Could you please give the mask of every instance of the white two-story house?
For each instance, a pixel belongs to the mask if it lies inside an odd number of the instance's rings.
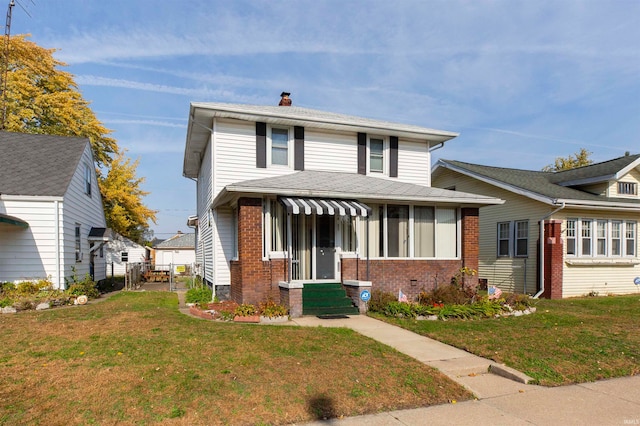
[[[431,152],[455,137],[457,133],[291,106],[284,92],[280,107],[215,103],[191,103],[184,159],[183,175],[197,181],[197,221],[190,217],[190,224],[197,223],[197,261],[201,266],[203,278],[220,298],[229,297],[240,303],[257,303],[269,299],[288,305],[293,316],[316,311],[302,307],[312,303],[312,291],[330,283],[339,283],[357,305],[374,289],[410,297],[449,281],[463,267],[478,268],[478,216],[480,206],[502,203],[499,198],[433,188],[430,179]],[[478,278],[472,276],[469,284],[474,285]]]

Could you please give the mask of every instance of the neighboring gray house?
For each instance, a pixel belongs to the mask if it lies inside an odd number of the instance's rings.
[[[183,267],[191,268],[196,261],[195,246],[195,234],[191,233],[187,234],[178,231],[178,233],[168,239],[163,241],[154,247],[155,251],[155,270],[169,270],[169,266],[173,266],[174,272],[179,273],[184,272]]]
[[[88,139],[72,137],[15,133],[2,131],[0,135],[0,281],[15,281],[50,278],[56,288],[66,288],[65,279],[69,279],[74,273],[80,278],[90,273],[96,282],[106,277],[105,260],[103,246],[109,240],[101,197],[98,187],[91,145]]]

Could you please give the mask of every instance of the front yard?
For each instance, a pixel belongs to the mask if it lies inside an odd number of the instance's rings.
[[[418,321],[411,319],[397,319],[374,315],[376,317],[418,333],[466,350],[477,355],[503,363],[527,374],[546,387],[593,381],[608,378],[640,374],[640,294],[626,296],[594,297],[558,300],[537,300],[532,303],[537,309],[535,314],[526,316],[476,320]]]
[[[103,301],[87,305],[0,315],[3,341],[0,350],[0,424],[153,424],[159,422],[171,424],[283,424],[444,403],[471,398],[469,393],[434,370],[394,350],[346,329],[251,325],[199,320],[179,313],[177,295],[167,292],[123,292]]]

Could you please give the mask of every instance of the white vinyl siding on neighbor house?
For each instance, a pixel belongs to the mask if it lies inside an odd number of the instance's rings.
[[[616,181],[610,181],[608,188],[608,196],[612,197],[631,198],[639,198],[640,196],[638,190],[640,183],[640,170],[634,169]]]
[[[90,272],[90,248],[88,237],[91,228],[106,228],[106,224],[100,192],[93,190],[90,198],[86,192],[86,164],[93,164],[93,159],[90,144],[87,144],[71,182],[64,196],[63,219],[63,229],[65,245],[65,263],[68,265],[62,276],[68,277],[72,276],[71,265],[75,266],[76,274],[80,279]],[[98,281],[106,278],[106,258],[100,256],[97,249],[95,259],[94,279]],[[79,263],[75,262],[75,223],[81,224],[81,252],[83,256]],[[95,173],[91,173],[91,183],[93,188],[98,188]]]
[[[504,291],[535,293],[536,288],[537,264],[537,244],[539,233],[539,220],[553,210],[551,207],[524,197],[457,173],[441,168],[433,178],[432,185],[436,187],[445,188],[455,187],[457,191],[486,195],[507,200],[504,205],[496,206],[488,206],[480,208],[479,221],[480,232],[479,241],[479,259],[478,278],[487,279],[489,285],[497,285]],[[515,219],[527,222],[528,238],[526,245],[527,256],[498,256],[498,223],[509,223],[509,243],[505,243],[507,247],[516,243],[511,223]]]
[[[57,204],[53,201],[33,200],[29,201],[8,200],[0,202],[3,213],[20,218],[29,224],[28,229],[4,224],[0,225],[0,240],[4,243],[0,244],[0,270],[2,274],[2,281],[29,280],[42,279],[50,276],[54,284],[64,280],[57,275],[56,246],[58,242],[56,235],[55,209]],[[58,202],[60,219],[62,214],[62,202]],[[60,239],[59,244],[59,250],[63,249],[64,245]]]
[[[105,247],[105,258],[108,277],[115,276],[123,276],[125,273],[125,262],[120,261],[122,252],[127,252],[128,256],[128,263],[138,263],[145,262],[147,260],[147,249],[144,247],[120,235],[114,235],[109,243]]]

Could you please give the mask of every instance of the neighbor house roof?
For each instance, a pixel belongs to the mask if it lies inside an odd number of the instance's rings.
[[[183,234],[185,233],[178,233],[172,237],[161,242],[154,247],[156,249],[195,249],[195,234],[193,233]]]
[[[218,103],[191,103],[185,150],[183,170],[184,176],[195,178],[197,176],[202,154],[210,138],[213,126],[213,118],[228,118],[290,126],[300,126],[333,130],[360,132],[374,132],[381,135],[389,135],[441,143],[456,137],[457,133],[433,129],[414,125],[384,121],[293,106],[270,106]]]
[[[89,139],[74,137],[19,133],[0,131],[0,194],[35,196],[63,196],[68,188]]]
[[[324,198],[355,199],[367,201],[421,202],[479,206],[504,203],[498,198],[447,190],[408,183],[400,182],[396,180],[379,178],[352,173],[347,173],[316,171],[301,171],[281,176],[252,180],[230,184],[223,189],[213,202],[214,206],[222,205],[242,195],[251,194],[266,194]]]
[[[493,185],[548,204],[559,205],[563,203],[576,206],[613,207],[632,209],[640,208],[640,199],[636,199],[617,197],[607,197],[587,192],[567,186],[567,182],[581,182],[573,185],[599,182],[614,178],[620,175],[620,171],[628,169],[629,165],[637,164],[640,155],[622,157],[609,161],[562,172],[547,172],[487,166],[450,160],[439,160],[435,168],[434,173],[441,167],[455,171]]]

